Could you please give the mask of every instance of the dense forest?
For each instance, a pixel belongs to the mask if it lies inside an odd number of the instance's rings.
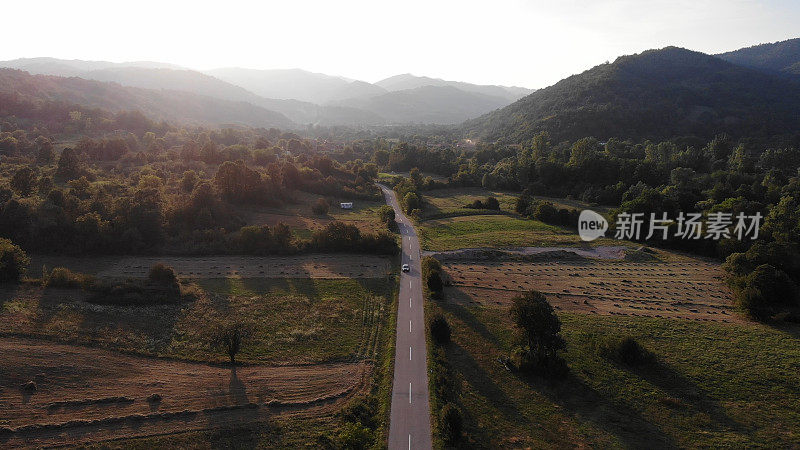
[[[242,205],[278,207],[297,202],[297,193],[313,193],[323,198],[382,199],[374,181],[378,172],[376,164],[361,159],[367,150],[358,145],[318,153],[320,144],[277,129],[232,129],[178,128],[163,122],[155,123],[139,112],[108,113],[102,110],[70,110],[73,105],[23,102],[11,106],[24,117],[6,116],[0,123],[0,175],[4,181],[0,187],[0,234],[30,252],[83,254],[168,253],[191,254],[207,253],[282,254],[310,251],[365,251],[388,254],[397,252],[395,238],[387,233],[362,233],[356,226],[333,222],[307,239],[297,239],[286,225],[247,227],[240,214]],[[55,129],[61,136],[74,136],[69,146],[57,147]]]

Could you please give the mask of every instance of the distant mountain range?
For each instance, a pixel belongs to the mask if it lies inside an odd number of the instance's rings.
[[[723,132],[735,135],[762,135],[794,132],[800,128],[800,38],[713,55],[671,47],[621,57],[536,91],[517,87],[487,86],[402,74],[373,83],[299,70],[260,70],[229,68],[199,72],[168,64],[149,62],[118,63],[37,58],[0,62],[0,67],[13,67],[39,76],[11,70],[0,70],[0,93],[18,90],[31,98],[52,99],[111,110],[138,109],[157,118],[212,124],[235,124],[297,128],[308,124],[362,126],[405,124],[456,124],[464,136],[493,141],[524,142],[544,130],[556,141],[583,137],[653,139],[684,135],[707,137]]]
[[[159,90],[138,88],[74,77],[61,77],[46,75],[33,75],[21,70],[0,68],[0,93],[8,94],[33,103],[52,101],[115,112],[131,110],[139,110],[154,120],[167,120],[200,125],[214,124],[219,125],[233,124],[260,127],[292,128],[296,125],[282,114],[247,102],[226,100],[197,94],[181,90]]]
[[[200,72],[169,64],[150,62],[115,63],[100,61],[63,60],[52,58],[30,58],[0,62],[0,67],[8,67],[26,71],[34,74],[81,78],[152,90],[191,93],[226,101],[243,102],[283,115],[297,126],[311,123],[325,125],[364,126],[419,123],[455,124],[505,105],[532,91],[522,88],[508,88],[500,86],[482,86],[409,75],[400,75],[375,84],[296,69],[284,70],[262,70],[227,68]],[[388,87],[380,86],[385,81]]]
[[[555,140],[574,139],[589,136],[605,139],[613,137],[651,139],[685,135],[708,137],[724,132],[737,136],[792,133],[800,129],[800,80],[785,73],[800,56],[796,42],[790,45],[770,44],[721,55],[717,57],[676,47],[670,47],[617,58],[613,63],[600,65],[533,93],[509,105],[463,124],[461,128],[464,134],[486,140],[499,140],[509,142],[523,142],[545,130]]]

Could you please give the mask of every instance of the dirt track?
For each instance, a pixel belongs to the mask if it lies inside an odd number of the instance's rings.
[[[545,293],[555,309],[592,314],[661,317],[720,322],[737,322],[743,319],[734,312],[731,293],[723,280],[723,272],[718,264],[697,260],[668,263],[635,263],[623,261],[577,260],[563,261],[521,262],[445,262],[443,266],[453,285],[445,290],[450,301],[465,304],[477,304],[489,306],[507,306],[510,299],[522,292],[534,289]]]
[[[341,408],[342,403],[365,387],[372,366],[365,362],[294,366],[219,367],[177,361],[130,356],[99,349],[50,343],[45,341],[20,338],[0,338],[0,441],[0,446],[38,446],[84,442],[217,427],[229,423],[265,419],[274,414],[328,414]],[[26,393],[20,385],[34,380],[37,388],[33,394]],[[151,394],[161,395],[160,402],[147,401]]]

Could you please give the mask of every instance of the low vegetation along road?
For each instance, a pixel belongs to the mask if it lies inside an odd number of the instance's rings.
[[[420,270],[420,244],[410,220],[403,214],[394,192],[384,186],[380,186],[388,204],[394,208],[396,219],[402,239],[402,263],[410,265],[410,271],[401,275],[397,318],[395,363],[390,421],[389,449],[428,449],[432,447],[431,438],[429,397],[427,371],[424,309]]]

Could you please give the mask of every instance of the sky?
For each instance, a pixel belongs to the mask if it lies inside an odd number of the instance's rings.
[[[226,67],[265,69],[297,68],[372,82],[397,74],[404,73],[483,84],[497,84],[541,88],[619,56],[672,45],[713,54],[765,42],[774,42],[800,36],[800,2],[792,0],[770,1],[738,0],[554,0],[548,1],[498,0],[306,1],[248,1],[228,0],[224,2],[149,0],[132,2],[102,1],[27,0],[10,2],[2,7],[6,19],[0,29],[0,60],[41,56],[86,60],[167,62],[198,70]]]

